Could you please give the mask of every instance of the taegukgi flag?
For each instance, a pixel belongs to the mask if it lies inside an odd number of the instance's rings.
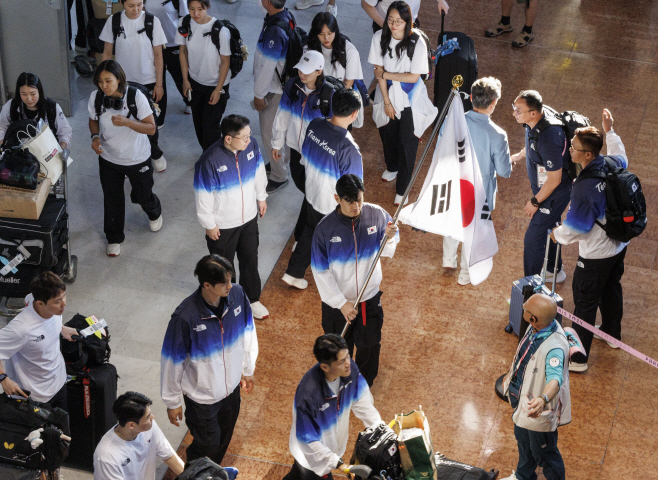
[[[463,242],[464,254],[468,260],[470,280],[473,285],[477,285],[487,278],[493,266],[493,256],[498,252],[498,245],[478,163],[467,125],[462,102],[459,96],[455,96],[449,109],[429,170],[419,197],[416,202],[407,206],[400,213],[398,220],[421,230],[458,239]]]

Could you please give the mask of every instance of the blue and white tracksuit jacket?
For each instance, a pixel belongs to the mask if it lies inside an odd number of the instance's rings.
[[[292,16],[288,10],[284,10],[270,17],[269,14],[265,17],[265,22],[258,39],[256,51],[254,58],[253,70],[254,78],[254,96],[260,99],[264,98],[270,92],[278,94],[282,93],[282,89],[281,82],[275,71],[282,72],[284,68],[288,48],[289,38],[284,30],[277,26],[273,26],[267,27],[269,21],[275,17],[280,17],[288,22],[291,20]]]
[[[286,82],[273,125],[273,136],[271,144],[273,149],[281,150],[285,145],[299,153],[306,134],[307,127],[312,120],[322,116],[320,109],[320,91],[325,82],[318,88],[307,94],[304,85],[298,77],[293,77]],[[331,118],[333,115],[331,107],[327,118]]]
[[[351,371],[349,376],[340,378],[339,394],[334,394],[327,382],[319,363],[312,367],[301,380],[297,388],[293,405],[293,419],[289,442],[290,452],[300,465],[320,476],[327,474],[336,467],[341,457],[345,452],[349,434],[349,419],[351,409],[367,428],[382,423],[381,417],[374,406],[374,402],[366,381],[361,375],[354,361],[350,359]]]
[[[574,183],[571,193],[570,207],[565,220],[562,225],[554,230],[554,235],[557,241],[561,244],[579,243],[579,256],[586,259],[601,259],[613,257],[621,252],[629,244],[609,238],[604,230],[594,223],[598,220],[602,224],[606,223],[605,211],[607,206],[604,180],[596,178],[586,178]],[[606,140],[608,155],[621,167],[628,168],[628,161],[624,146],[619,136],[612,130],[606,134]],[[604,157],[600,155],[587,165],[583,171],[591,169],[600,170],[606,168]]]
[[[249,301],[240,285],[234,284],[225,301],[220,303],[222,314],[220,319],[210,311],[201,294],[201,287],[178,306],[169,322],[163,343],[161,355],[161,396],[167,408],[172,409],[182,406],[181,393],[198,404],[213,404],[227,397],[239,384],[242,376],[253,376],[258,352],[256,331]]]
[[[336,210],[323,218],[315,229],[312,245],[312,272],[322,301],[333,308],[340,308],[346,301],[355,302],[363,286],[372,262],[378,251],[387,225],[393,219],[384,209],[377,205],[364,203],[359,217],[354,219],[343,216]],[[382,279],[381,262],[379,260],[362,297],[363,302],[377,295]],[[399,231],[394,238],[388,241],[382,253],[382,257],[392,257],[399,241]]]
[[[340,177],[346,174],[354,174],[363,180],[363,172],[362,157],[358,146],[348,130],[334,125],[322,117],[315,119],[309,123],[303,143],[301,153],[301,163],[305,168],[305,188],[307,200],[316,211],[324,215],[331,213],[336,208],[336,202],[334,196],[336,192],[336,183]]]
[[[264,201],[268,196],[266,192],[267,180],[264,164],[257,142],[253,137],[248,147],[242,152],[233,152],[225,148],[222,139],[205,151],[195,165],[194,186],[197,217],[202,227],[208,230],[217,227],[221,230],[238,227],[253,219],[258,213],[257,200]]]

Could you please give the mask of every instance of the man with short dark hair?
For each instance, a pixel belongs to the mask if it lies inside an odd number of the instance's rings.
[[[379,289],[382,279],[381,264],[378,260],[369,282],[365,287],[368,272],[382,241],[386,236],[386,244],[382,252],[382,257],[392,257],[399,241],[398,225],[393,225],[391,216],[380,206],[363,202],[365,189],[361,179],[352,173],[341,177],[336,184],[335,201],[337,205],[333,212],[323,218],[315,229],[312,246],[312,271],[322,302],[322,326],[325,333],[341,333],[346,322],[352,323],[345,336],[351,356],[355,345],[357,349],[355,360],[368,385],[372,386],[378,372],[384,314],[381,302],[382,293]],[[359,294],[365,288],[357,311],[354,306]]]
[[[181,474],[184,469],[183,461],[176,453],[156,422],[151,411],[152,401],[143,394],[135,392],[126,392],[113,403],[113,412],[119,422],[103,436],[94,453],[94,480],[155,480],[156,470],[156,457],[162,459],[167,466],[177,475]]]
[[[66,286],[59,277],[52,272],[48,271],[41,274],[32,281],[30,288],[32,293],[27,296],[25,309],[0,330],[0,383],[5,394],[29,397],[38,402],[47,402],[53,407],[61,408],[68,411],[66,382],[67,377],[65,363],[60,350],[60,334],[69,341],[73,341],[72,336],[79,333],[74,329],[62,325],[62,317],[66,304]]]
[[[474,109],[466,112],[465,117],[476,154],[486,195],[487,203],[490,212],[494,211],[497,189],[497,175],[507,178],[511,176],[512,167],[507,136],[506,132],[492,121],[491,117],[501,96],[501,83],[498,79],[491,77],[485,77],[475,81],[471,88],[470,96]],[[457,268],[457,249],[460,242],[450,237],[444,236],[443,247],[443,268]],[[468,259],[465,258],[462,249],[461,268],[457,284],[464,285],[470,284],[470,275],[468,269]]]
[[[595,325],[597,309],[601,312],[602,321],[601,330],[617,339],[621,339],[621,322],[623,315],[623,293],[620,281],[624,271],[624,260],[628,243],[618,241],[608,237],[603,227],[606,223],[606,182],[596,174],[609,171],[606,160],[600,153],[603,146],[603,135],[596,127],[578,128],[572,141],[571,152],[572,160],[583,167],[573,186],[569,211],[563,224],[552,231],[551,238],[561,244],[579,243],[579,255],[573,278],[574,315],[591,325]],[[605,133],[608,154],[607,158],[613,161],[617,167],[628,168],[628,160],[623,143],[613,129],[613,118],[608,110],[604,108],[602,124]],[[579,325],[573,324],[587,355],[575,353],[570,364],[570,371],[586,372],[593,334]],[[619,348],[612,343],[607,343],[611,348]]]
[[[332,480],[331,470],[348,467],[341,458],[346,449],[349,433],[349,419],[351,410],[363,423],[367,429],[382,423],[381,417],[375,408],[373,399],[366,381],[361,375],[355,363],[350,357],[347,345],[342,337],[333,333],[317,337],[313,350],[317,362],[302,378],[297,388],[293,405],[293,420],[289,440],[289,447],[295,463],[283,480]]]
[[[301,150],[301,163],[305,171],[305,196],[302,208],[306,210],[299,214],[304,223],[302,231],[288,263],[287,269],[282,279],[288,285],[304,290],[309,283],[303,278],[306,270],[311,263],[311,248],[313,233],[319,221],[335,209],[336,181],[345,174],[354,174],[363,179],[362,157],[358,146],[348,130],[349,125],[355,121],[361,106],[358,92],[350,89],[340,89],[332,96],[333,116],[329,119],[322,117],[312,120],[308,126]]]
[[[260,302],[261,282],[258,270],[258,257],[259,235],[257,219],[264,216],[267,209],[266,198],[267,179],[262,156],[249,126],[249,119],[240,115],[229,115],[222,120],[221,127],[222,138],[205,151],[195,165],[194,185],[197,217],[201,225],[206,231],[206,240],[209,252],[227,258],[232,264],[237,253],[240,269],[239,282],[249,299],[254,318],[261,320],[269,318],[269,312]]]
[[[259,0],[262,6],[267,12],[262,29],[259,36],[253,65],[254,83],[254,91],[253,108],[258,111],[262,143],[271,170],[266,193],[273,193],[284,187],[288,182],[288,168],[289,154],[288,149],[284,148],[280,152],[281,157],[277,161],[273,161],[272,150],[273,124],[283,92],[283,73],[288,48],[290,31],[283,26],[294,22],[294,18],[290,12],[284,8],[286,0]]]
[[[503,480],[534,480],[538,477],[534,471],[540,465],[547,480],[565,480],[564,463],[557,445],[558,437],[557,427],[571,422],[571,404],[568,367],[569,343],[561,326],[555,319],[557,312],[557,305],[550,296],[539,293],[531,296],[523,306],[523,317],[530,325],[519,344],[512,364],[503,381],[505,394],[514,410],[512,417],[519,454],[517,470]]]
[[[541,273],[546,245],[547,231],[555,226],[559,221],[570,200],[572,182],[567,171],[569,158],[568,140],[561,125],[553,124],[545,117],[542,96],[532,89],[520,92],[513,105],[513,111],[517,122],[525,126],[525,148],[511,157],[512,163],[525,160],[533,196],[525,203],[525,213],[531,219],[524,238],[524,276],[530,276]],[[563,271],[561,257],[558,261],[557,283],[566,281],[566,273]],[[547,268],[546,282],[553,282],[554,264],[551,260]],[[552,243],[549,249],[549,258],[555,258],[556,246]]]
[[[197,263],[194,273],[200,285],[197,291],[183,301],[174,312],[168,326],[163,343],[161,359],[161,393],[171,423],[178,426],[183,414],[181,395],[185,404],[185,421],[194,439],[187,450],[187,462],[206,456],[215,462],[221,464],[230,442],[240,409],[240,386],[247,393],[252,392],[255,382],[253,377],[258,351],[256,332],[249,302],[241,286],[231,283],[232,264],[218,255],[207,255]]]

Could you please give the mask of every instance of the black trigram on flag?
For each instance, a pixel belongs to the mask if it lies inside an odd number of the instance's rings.
[[[446,183],[439,185],[433,185],[432,195],[431,210],[430,215],[434,215],[436,213],[443,213],[448,211],[450,203],[451,186],[452,180],[451,180]],[[437,201],[438,203],[438,211],[437,208]]]
[[[463,140],[458,142],[458,158],[460,163],[463,163],[465,160],[465,139]]]
[[[484,203],[481,215],[481,219],[484,220],[491,220],[491,213],[487,202]]]

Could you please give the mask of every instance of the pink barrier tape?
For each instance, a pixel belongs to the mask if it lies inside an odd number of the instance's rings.
[[[571,313],[559,307],[557,309],[559,314],[598,336],[636,357],[655,368],[658,368],[658,362],[650,357],[634,349],[626,344],[589,324],[585,322]]]

